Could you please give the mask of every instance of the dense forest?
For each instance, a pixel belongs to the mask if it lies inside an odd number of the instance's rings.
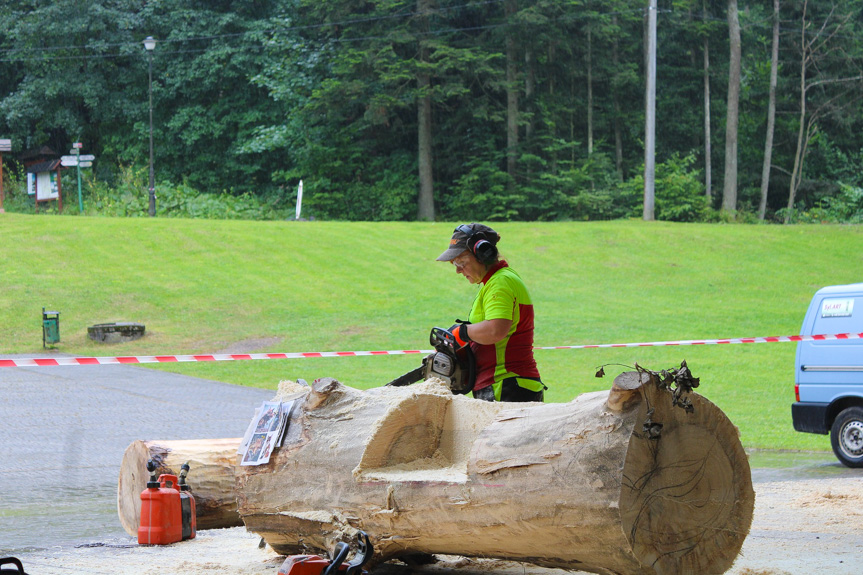
[[[13,202],[22,178],[21,154],[46,146],[64,155],[74,141],[98,159],[85,175],[86,200],[91,211],[146,216],[151,97],[158,215],[213,215],[206,198],[235,203],[227,217],[292,217],[300,179],[304,182],[303,215],[320,219],[369,220],[585,220],[638,217],[683,221],[863,222],[863,0],[793,0],[766,2],[699,0],[181,0],[0,0],[0,138],[12,139],[12,151],[3,155],[7,202]],[[645,189],[654,187],[655,208],[647,212]],[[645,156],[645,140],[654,141],[655,156]],[[154,51],[143,48],[146,36],[157,40]],[[656,105],[646,96],[653,82]]]

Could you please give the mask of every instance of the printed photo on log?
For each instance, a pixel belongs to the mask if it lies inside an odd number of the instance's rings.
[[[280,445],[286,429],[289,416],[295,402],[291,401],[286,403],[274,402],[263,402],[260,408],[256,409],[255,414],[238,449],[238,454],[242,456],[241,465],[260,465],[268,462],[274,448]]]

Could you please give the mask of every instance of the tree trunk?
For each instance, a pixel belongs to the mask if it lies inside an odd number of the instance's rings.
[[[506,34],[506,55],[507,109],[507,172],[510,178],[510,189],[514,188],[517,178],[518,143],[519,139],[518,132],[518,94],[517,75],[518,65],[515,34],[514,29],[509,29]],[[504,8],[507,22],[510,26],[517,11],[517,0],[506,0]]]
[[[587,33],[587,148],[588,156],[591,156],[593,152],[593,143],[594,139],[593,130],[593,97],[592,74],[592,35],[591,28],[588,26]]]
[[[242,521],[237,511],[235,488],[235,474],[236,452],[242,438],[231,439],[134,441],[125,451],[121,462],[118,483],[118,513],[121,524],[127,533],[136,537],[140,521],[141,500],[140,495],[145,488],[150,475],[146,468],[147,461],[151,459],[157,463],[156,476],[165,473],[179,475],[181,464],[189,461],[190,469],[187,480],[196,501],[197,529],[206,529],[230,527],[242,525]]]
[[[730,46],[729,77],[727,104],[724,183],[722,209],[733,214],[737,208],[738,136],[739,99],[741,76],[741,42],[737,0],[728,0],[728,17]]]
[[[419,96],[417,102],[418,128],[418,155],[419,189],[417,218],[420,220],[433,221],[435,217],[434,208],[432,142],[430,77],[427,72],[421,71],[417,77]],[[425,29],[428,22],[425,14],[429,7],[429,0],[418,0],[418,7]],[[421,64],[426,63],[430,56],[424,39],[420,39],[420,46],[419,59]]]
[[[620,100],[618,92],[618,85],[615,83],[612,88],[612,96],[614,115],[613,125],[615,145],[615,165],[618,178],[621,182],[625,180],[625,175],[623,167],[623,141],[621,115]],[[614,70],[619,70],[619,34],[615,34],[613,40],[613,64]],[[614,29],[618,30],[618,21],[616,13],[612,18]]]
[[[425,95],[418,100],[418,157],[419,179],[418,220],[432,221],[435,219],[433,186],[432,155],[431,101],[430,95]],[[429,75],[420,75],[418,81],[421,88],[427,89],[429,85]]]
[[[765,141],[765,149],[762,170],[761,191],[758,218],[763,221],[765,217],[772,157],[772,152],[775,122],[776,96],[778,77],[778,65],[780,0],[774,0],[773,29],[771,65],[767,122]]]
[[[550,67],[556,63],[556,51],[555,42],[550,42],[548,48],[547,55],[547,62]],[[551,152],[551,172],[554,173],[558,170],[559,155],[559,151],[555,150]],[[555,93],[555,75],[550,75],[547,81],[548,85],[548,96],[553,97]],[[556,127],[553,131],[553,135],[557,136],[557,130]]]
[[[576,161],[575,132],[575,106],[569,106],[569,142],[574,145],[570,145],[570,164],[574,169]],[[575,81],[577,71],[573,63],[570,68],[570,72],[569,76],[570,80],[570,97],[571,101],[575,101],[576,92]]]
[[[691,392],[692,413],[672,405],[672,393],[659,387],[657,378],[633,371],[617,377],[611,390],[585,394],[566,404],[489,403],[454,395],[437,379],[403,388],[383,387],[362,392],[326,377],[282,400],[296,400],[284,441],[267,464],[238,470],[238,508],[248,529],[260,535],[280,554],[328,550],[338,541],[350,541],[361,528],[371,537],[377,562],[406,554],[433,553],[503,558],[550,567],[622,574],[716,574],[725,572],[735,559],[750,528],[754,503],[749,466],[735,426],[709,401]]]
[[[806,11],[809,2],[805,2],[802,19],[801,34],[801,45],[800,96],[799,129],[793,167],[790,180],[788,203],[784,219],[784,224],[790,224],[796,194],[802,169],[806,112],[806,77],[809,55],[809,44],[806,37],[806,33],[808,25],[806,18]]]
[[[705,35],[703,42],[703,73],[704,95],[704,128],[705,182],[705,194],[708,199],[712,199],[712,147],[710,99],[710,91],[709,38]],[[708,21],[708,1],[704,0],[703,9],[703,20]]]
[[[526,145],[532,147],[532,141],[535,130],[537,110],[534,105],[536,80],[536,65],[533,48],[531,47],[525,49],[525,105],[529,115],[525,131],[525,137]]]

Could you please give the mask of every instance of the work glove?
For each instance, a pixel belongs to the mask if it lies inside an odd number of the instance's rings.
[[[468,334],[467,326],[468,326],[470,322],[462,322],[457,319],[457,323],[450,327],[448,331],[453,334],[456,342],[456,349],[460,349],[466,346],[471,340]]]

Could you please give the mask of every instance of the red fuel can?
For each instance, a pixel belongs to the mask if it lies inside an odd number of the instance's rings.
[[[186,482],[186,476],[189,470],[189,466],[187,461],[181,468],[179,479],[179,486],[181,501],[182,529],[182,540],[193,539],[196,537],[196,505],[194,496],[192,495],[190,486]]]
[[[196,537],[196,511],[195,500],[189,491],[187,486],[181,486],[180,496],[181,498],[181,513],[182,527],[181,536],[182,540],[193,539]]]
[[[150,545],[165,545],[183,540],[183,522],[181,496],[176,475],[162,474],[156,482],[153,475],[147,484],[147,488],[141,493],[141,519],[138,531],[138,543]]]

